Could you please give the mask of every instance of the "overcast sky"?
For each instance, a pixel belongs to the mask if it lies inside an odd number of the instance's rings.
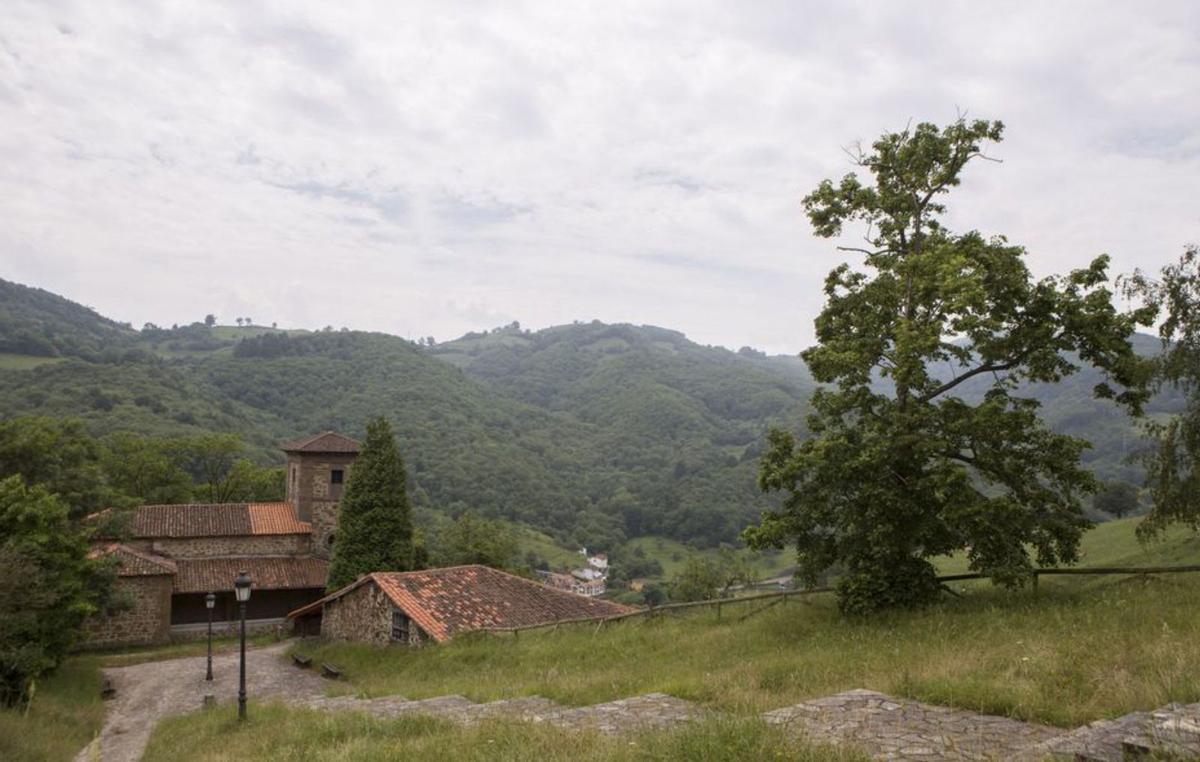
[[[1003,234],[1026,247],[1037,275],[1065,271],[1108,251],[1118,271],[1162,265],[1200,237],[1200,2],[1027,3],[639,2],[361,2],[271,3],[30,2],[0,3],[0,277],[47,288],[133,324],[191,322],[208,313],[297,327],[345,326],[441,339],[518,320],[532,329],[577,320],[627,321],[676,328],[699,342],[794,353],[810,342],[824,274],[847,256],[812,234],[798,202],[822,179],[850,171],[844,147],[914,121],[950,122],[959,111],[1007,122],[1007,141],[990,151],[1004,162],[973,164],[951,202],[951,226]]]

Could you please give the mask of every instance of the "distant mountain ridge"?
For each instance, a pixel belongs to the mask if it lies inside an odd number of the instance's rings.
[[[127,429],[160,436],[215,431],[241,434],[261,462],[278,461],[277,442],[316,430],[337,429],[359,436],[366,419],[382,412],[394,422],[412,479],[413,500],[419,508],[457,513],[468,510],[525,522],[567,540],[605,547],[636,535],[659,534],[707,545],[730,540],[774,500],[756,489],[757,460],[769,426],[800,429],[814,383],[799,358],[702,346],[669,329],[592,321],[527,332],[515,324],[426,347],[388,334],[353,331],[279,331],[267,328],[193,325],[134,331],[49,292],[0,281],[0,337],[35,337],[33,354],[12,338],[0,356],[0,409],[5,417],[29,414],[80,417],[96,435]],[[1093,380],[1086,371],[1057,386],[1032,389],[1052,427],[1096,441],[1088,463],[1108,477],[1136,478],[1136,468],[1122,461],[1139,441],[1132,423],[1110,403],[1090,399]],[[26,356],[67,358],[39,365]]]

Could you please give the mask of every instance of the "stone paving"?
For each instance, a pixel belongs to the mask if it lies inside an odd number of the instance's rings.
[[[856,745],[877,760],[984,760],[1014,757],[1033,746],[1064,734],[1060,729],[895,698],[869,690],[853,690],[768,712],[763,717],[770,723],[780,725],[817,743]]]
[[[1187,760],[1200,760],[1200,703],[1187,705],[1173,704],[1152,712],[1137,712],[1114,719],[1091,723],[1033,748],[1030,755],[1031,759],[1049,758],[1090,762],[1122,762],[1127,759],[1147,758]]]
[[[108,703],[108,716],[99,736],[76,757],[77,762],[135,762],[140,758],[155,724],[162,718],[201,709],[204,695],[210,693],[220,702],[236,701],[238,673],[238,653],[234,651],[213,655],[214,682],[205,682],[205,657],[192,657],[143,663],[131,666],[103,670],[116,689],[115,697]],[[255,699],[298,695],[321,695],[329,684],[315,674],[293,668],[281,656],[289,644],[281,643],[270,647],[253,649],[247,652],[248,693]]]
[[[1054,759],[1090,762],[1118,762],[1130,758],[1200,760],[1200,704],[1174,705],[1085,726],[1071,731],[896,698],[872,691],[854,690],[766,712],[765,720],[818,743],[855,746],[875,759],[926,762],[1003,759],[1008,762]],[[265,698],[322,711],[361,711],[384,719],[420,713],[469,724],[488,718],[510,718],[571,729],[611,733],[669,728],[710,714],[697,705],[659,692],[589,706],[566,707],[536,695],[477,704],[461,695],[412,700],[399,696],[368,698],[323,695],[329,684],[313,670],[295,668],[282,657],[287,643],[248,652],[249,693],[255,701]],[[237,653],[214,656],[214,683],[205,683],[202,656],[104,670],[117,689],[100,736],[77,756],[77,762],[137,762],[156,723],[164,717],[200,709],[204,695],[211,692],[221,703],[236,701]]]

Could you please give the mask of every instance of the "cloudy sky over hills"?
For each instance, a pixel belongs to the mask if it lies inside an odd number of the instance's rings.
[[[824,273],[847,256],[812,236],[798,201],[822,179],[850,171],[844,147],[915,120],[950,121],[959,113],[1005,120],[1009,139],[989,152],[1004,162],[974,164],[951,204],[950,225],[1003,234],[1027,247],[1037,275],[1061,272],[1107,250],[1119,271],[1162,265],[1200,237],[1200,3],[841,3],[557,2],[242,3],[7,2],[0,14],[0,277],[50,289],[134,324],[189,322],[209,313],[303,327],[346,326],[442,339],[517,320],[529,328],[593,318],[677,327],[699,342],[794,352],[810,341]]]

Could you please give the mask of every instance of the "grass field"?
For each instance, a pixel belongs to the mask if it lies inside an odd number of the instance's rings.
[[[696,550],[672,539],[654,536],[644,536],[631,539],[627,545],[629,551],[639,547],[647,558],[657,559],[663,568],[663,580],[670,581],[684,566],[689,556],[696,554],[716,559],[719,551],[715,549]],[[760,578],[768,578],[780,575],[794,564],[793,554],[785,552],[769,553],[762,553],[744,549],[735,551],[739,558],[744,559]]]
[[[417,716],[384,721],[353,712],[330,714],[251,704],[247,722],[239,725],[231,708],[225,707],[165,721],[155,732],[143,760],[170,762],[181,759],[213,761],[238,759],[371,760],[401,759],[492,762],[514,760],[577,762],[583,758],[597,762],[668,760],[707,761],[780,759],[817,762],[851,762],[864,759],[844,751],[803,746],[779,730],[756,720],[712,720],[676,731],[646,735],[610,737],[521,722],[488,722],[466,729],[441,719]]]
[[[302,758],[307,759],[574,759],[583,754],[603,760],[776,758],[850,759],[830,750],[801,748],[756,720],[760,712],[859,686],[916,699],[1068,727],[1174,702],[1200,702],[1200,573],[1153,577],[1045,578],[1037,597],[1031,591],[1005,592],[980,583],[963,586],[963,595],[922,611],[895,613],[864,621],[839,616],[830,595],[811,596],[759,611],[763,601],[725,605],[721,621],[708,609],[650,620],[634,619],[604,627],[580,626],[504,637],[476,636],[416,651],[310,641],[297,646],[320,662],[337,663],[348,678],[332,689],[367,696],[398,693],[416,699],[456,693],[478,701],[539,694],[568,705],[584,705],[658,690],[701,703],[726,718],[662,736],[613,740],[517,723],[494,723],[466,730],[434,720],[381,721],[351,714],[327,716],[269,706],[254,706],[252,722],[240,730],[226,707],[168,721],[156,733],[146,759]],[[0,711],[0,760],[69,759],[98,729],[104,711],[97,695],[99,666],[197,654],[203,643],[72,658],[40,687],[27,716]],[[1200,563],[1200,536],[1173,532],[1162,543],[1141,547],[1134,538],[1135,519],[1101,525],[1086,536],[1083,548],[1085,566]],[[962,559],[946,559],[945,571],[955,571]]]
[[[523,559],[528,552],[532,552],[549,563],[551,568],[556,570],[565,567],[577,567],[584,562],[583,557],[575,550],[565,548],[560,545],[551,537],[528,526],[516,523],[511,524],[517,537],[520,557]]]
[[[37,685],[33,699],[24,711],[0,710],[0,760],[7,762],[32,762],[36,760],[69,760],[96,735],[103,722],[105,708],[100,697],[100,669],[107,667],[117,667],[152,661],[205,654],[206,642],[198,641],[164,646],[134,648],[82,654],[68,658],[60,668]],[[229,637],[214,640],[214,653],[237,649],[237,639]],[[275,640],[269,635],[260,635],[248,639],[253,645],[264,645]]]

